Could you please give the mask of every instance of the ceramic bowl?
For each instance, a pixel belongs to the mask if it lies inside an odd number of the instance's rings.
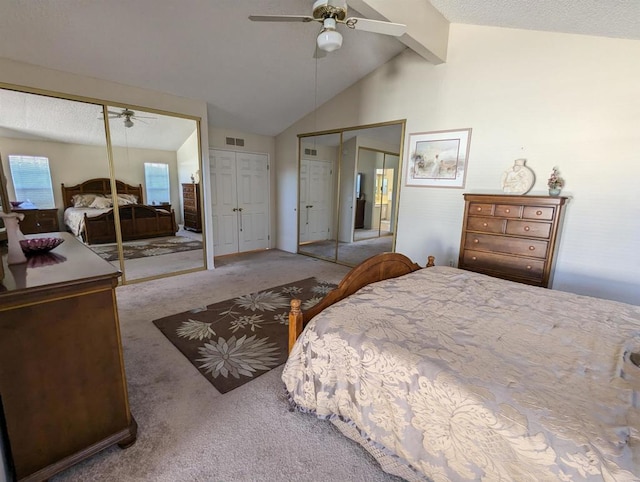
[[[62,243],[65,240],[61,238],[33,238],[19,241],[21,247],[23,251],[26,255],[38,253],[45,253],[53,249]]]

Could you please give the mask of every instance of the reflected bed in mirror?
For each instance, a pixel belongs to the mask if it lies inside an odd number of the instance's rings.
[[[183,201],[180,189],[181,182],[190,182],[192,174],[201,168],[201,152],[198,120],[190,117],[143,110],[134,106],[105,105],[100,101],[66,100],[54,92],[51,96],[31,93],[17,87],[0,89],[0,151],[27,159],[36,151],[41,165],[42,190],[48,193],[46,200],[35,200],[37,192],[25,192],[17,176],[12,176],[8,158],[1,159],[9,179],[8,187],[9,200],[32,200],[33,204],[32,218],[46,212],[60,222],[49,224],[73,232],[91,248],[106,250],[102,255],[123,272],[123,282],[192,271],[206,268],[202,234],[196,233],[183,235]],[[102,206],[95,205],[93,210],[102,209],[102,218],[95,216],[83,227],[75,230],[68,225],[64,210],[75,205],[71,199],[75,194],[101,194]],[[114,215],[116,211],[110,204],[112,186],[121,197],[134,196],[127,205],[119,205],[120,217]],[[120,228],[124,245],[118,250],[116,231]],[[80,214],[78,224],[84,223],[85,216]],[[118,257],[120,251],[124,257],[121,263]],[[91,185],[88,180],[95,180],[97,184]],[[64,189],[55,188],[64,184]]]

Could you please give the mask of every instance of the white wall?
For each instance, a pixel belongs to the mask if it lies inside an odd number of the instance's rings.
[[[95,99],[109,103],[119,103],[128,105],[133,108],[140,107],[185,115],[199,118],[202,134],[201,138],[203,158],[201,178],[205,180],[203,187],[205,199],[205,227],[208,258],[207,263],[207,268],[213,268],[213,252],[210,217],[206,211],[210,197],[208,153],[208,127],[206,102],[200,100],[190,99],[160,92],[126,85],[94,78],[67,73],[7,59],[0,58],[0,82],[6,84],[26,87],[60,93],[72,96]]]
[[[640,41],[453,24],[451,29],[447,64],[435,66],[407,50],[297,124],[277,136],[279,235],[278,247],[292,251],[291,233],[295,233],[294,219],[284,216],[295,208],[295,134],[306,131],[387,121],[406,117],[405,159],[409,133],[472,127],[471,146],[465,190],[403,186],[400,201],[396,249],[424,265],[428,253],[435,255],[439,265],[458,258],[463,210],[463,192],[500,192],[500,175],[522,156],[538,177],[531,194],[546,192],[546,179],[552,167],[558,165],[567,182],[564,194],[571,196],[560,242],[553,288],[640,304],[640,252],[635,245],[640,237],[640,198],[636,185],[640,176],[640,61]]]

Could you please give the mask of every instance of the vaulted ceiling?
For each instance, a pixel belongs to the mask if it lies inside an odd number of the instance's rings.
[[[0,7],[0,56],[50,68],[156,90],[208,102],[209,125],[274,136],[408,47],[397,38],[340,28],[345,40],[342,48],[316,61],[313,56],[319,25],[315,23],[253,23],[248,20],[249,14],[310,14],[313,0],[191,0],[184,2],[164,0],[58,0],[54,1],[4,1]],[[640,16],[640,2],[611,0],[430,0],[396,0],[392,3],[379,0],[352,0],[351,4],[371,18],[394,20],[394,11],[421,3],[438,8],[447,21],[640,39],[637,21]],[[419,30],[421,25],[409,26]]]

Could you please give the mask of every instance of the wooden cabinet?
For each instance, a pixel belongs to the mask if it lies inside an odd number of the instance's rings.
[[[59,231],[58,209],[56,207],[51,209],[13,209],[14,212],[24,214],[24,219],[20,223],[20,229],[23,234],[31,234],[55,232]]]
[[[183,200],[183,207],[184,229],[185,229],[197,232],[202,232],[202,222],[200,198],[200,184],[190,183],[182,184]]]
[[[44,480],[100,450],[117,443],[122,447],[132,444],[136,437],[136,422],[130,414],[121,343],[115,289],[120,272],[98,256],[68,233],[55,233],[65,241],[49,254],[30,257],[28,262],[7,267],[4,257],[5,276],[0,285],[0,388],[10,448],[17,480]]]
[[[354,223],[354,229],[363,229],[364,227],[365,212],[366,200],[362,199],[356,199],[356,207]]]
[[[464,269],[475,271],[501,278],[538,286],[548,287],[551,282],[557,245],[566,197],[465,194],[465,209],[458,267]]]

